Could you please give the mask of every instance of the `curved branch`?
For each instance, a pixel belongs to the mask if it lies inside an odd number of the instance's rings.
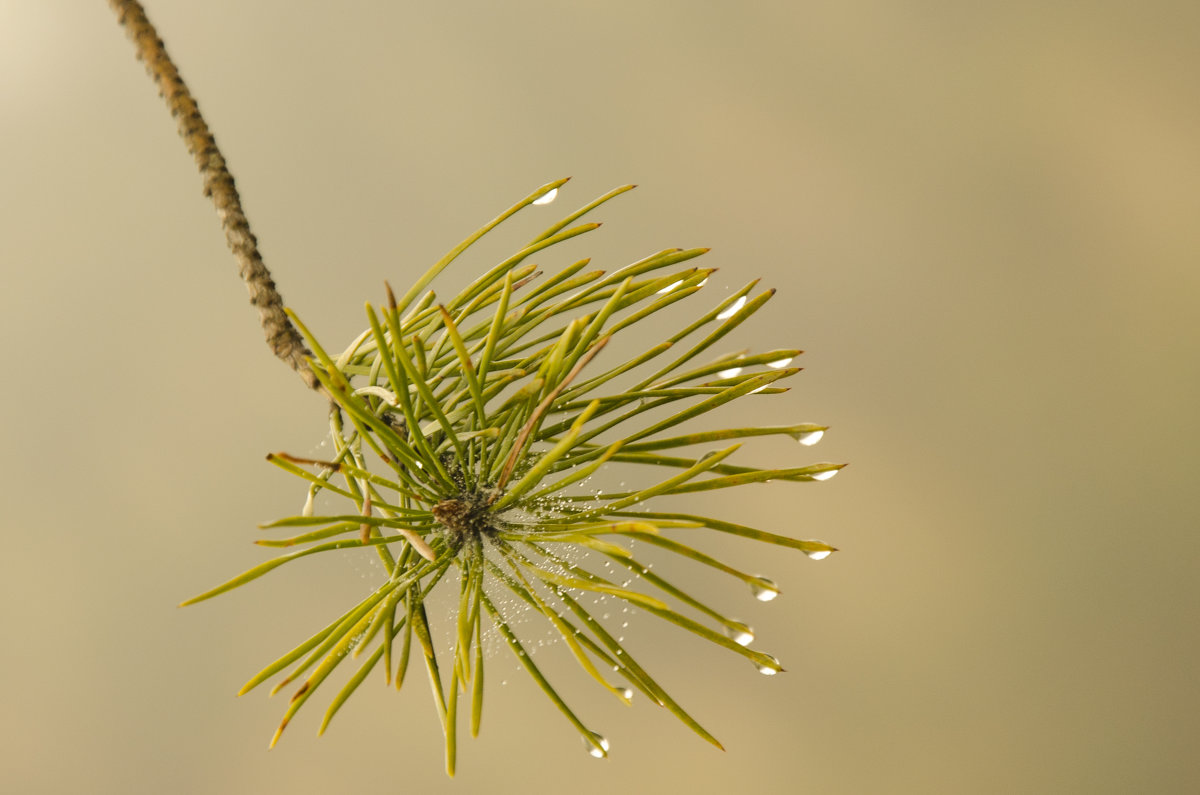
[[[283,301],[257,248],[257,243],[242,208],[234,180],[198,107],[168,54],[162,41],[137,0],[108,0],[136,48],[138,58],[143,61],[177,122],[178,130],[202,175],[205,195],[211,198],[217,211],[228,244],[238,263],[239,274],[246,285],[252,303],[257,309],[267,342],[274,354],[296,371],[311,388],[318,389],[319,385],[308,364],[311,353],[284,311]]]

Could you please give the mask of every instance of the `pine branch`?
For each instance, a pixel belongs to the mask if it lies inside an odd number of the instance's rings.
[[[806,447],[820,440],[827,427],[814,424],[675,430],[737,400],[739,406],[788,391],[775,384],[801,371],[789,365],[798,348],[719,353],[707,362],[698,357],[766,304],[774,289],[752,296],[754,281],[708,308],[697,307],[684,327],[666,339],[639,325],[643,353],[621,363],[597,355],[615,335],[637,340],[627,329],[681,301],[697,298],[713,270],[683,265],[708,249],[666,249],[608,274],[582,260],[526,290],[543,272],[527,259],[600,226],[576,221],[633,186],[621,186],[573,211],[454,296],[439,300],[432,286],[443,270],[491,230],[527,207],[552,203],[566,179],[544,184],[451,249],[397,300],[389,285],[384,309],[365,305],[369,326],[342,354],[332,356],[283,303],[258,250],[229,170],[197,106],[137,0],[109,0],[169,107],[212,200],[273,352],[334,403],[329,417],[334,453],[328,461],[276,453],[267,460],[305,481],[308,495],[302,513],[261,526],[265,530],[292,528],[286,537],[258,539],[259,546],[288,550],[183,603],[197,603],[243,586],[296,559],[374,550],[387,577],[372,593],[253,677],[242,694],[291,667],[271,692],[300,681],[271,742],[273,747],[296,713],[342,662],[378,644],[332,699],[319,732],[383,659],[385,682],[401,687],[416,637],[445,739],[447,773],[455,774],[459,698],[469,693],[471,735],[479,731],[483,702],[484,634],[489,626],[578,733],[589,756],[607,757],[610,742],[588,727],[534,662],[510,622],[517,601],[546,619],[586,674],[626,705],[636,689],[716,748],[723,747],[633,658],[623,639],[604,628],[604,599],[647,613],[750,662],[764,676],[784,671],[776,657],[751,648],[753,628],[678,587],[634,556],[634,542],[742,581],[759,602],[780,594],[772,580],[730,566],[699,547],[708,530],[796,550],[814,560],[826,559],[835,547],[708,517],[646,510],[644,503],[661,497],[775,481],[827,481],[845,465],[828,462],[773,470],[725,463],[741,444],[712,448],[712,443],[785,434]],[[629,491],[604,493],[584,484],[608,464],[640,470]],[[430,618],[425,598],[445,579],[459,583],[458,607]],[[433,625],[454,626],[452,648],[439,665]],[[321,492],[340,508],[314,516],[314,498]],[[392,645],[400,635],[399,663],[393,668]]]

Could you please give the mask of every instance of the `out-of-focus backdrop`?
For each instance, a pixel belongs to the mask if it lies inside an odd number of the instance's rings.
[[[371,679],[319,740],[313,734],[329,693],[317,693],[274,751],[265,750],[287,697],[232,696],[252,673],[338,613],[380,576],[364,555],[308,559],[234,594],[181,611],[175,603],[262,559],[255,523],[298,511],[304,490],[262,459],[271,450],[316,455],[325,427],[325,406],[269,354],[191,160],[113,15],[100,0],[2,0],[0,11],[0,332],[8,350],[0,399],[4,536],[0,567],[0,788],[9,793],[442,792],[1184,793],[1200,791],[1200,634],[1198,438],[1200,434],[1200,5],[1193,2],[841,3],[550,2],[352,3],[149,0],[148,9],[217,134],[284,297],[335,348],[364,327],[363,300],[381,301],[383,279],[404,286],[463,236],[542,182],[574,176],[556,203],[523,212],[500,242],[510,248],[593,196],[626,181],[642,186],[597,214],[606,226],[545,267],[586,255],[611,268],[667,246],[712,246],[711,301],[757,277],[780,291],[729,346],[805,348],[804,371],[786,396],[762,398],[761,422],[815,421],[833,428],[817,448],[748,444],[748,457],[783,465],[849,460],[851,467],[829,484],[768,484],[690,506],[842,548],[828,561],[719,538],[708,547],[779,581],[783,596],[767,605],[711,573],[679,570],[680,578],[756,628],[759,646],[782,659],[787,674],[762,678],[743,660],[639,615],[627,640],[728,750],[719,753],[644,699],[629,710],[601,696],[559,645],[536,656],[613,746],[608,761],[590,759],[569,726],[502,650],[493,655],[482,737],[460,740],[459,778],[444,778],[439,725],[418,668],[400,695]],[[453,285],[490,260],[477,257],[448,278]]]

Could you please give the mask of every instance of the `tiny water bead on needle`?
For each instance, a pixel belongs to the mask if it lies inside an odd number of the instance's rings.
[[[797,440],[803,445],[808,446],[812,446],[818,443],[823,437],[826,431],[822,430],[816,430],[798,435]]]
[[[753,594],[756,599],[762,602],[772,601],[778,597],[781,592],[775,582],[767,578],[760,576],[751,581],[750,586]]]
[[[715,316],[717,320],[724,320],[730,318],[737,314],[746,304],[746,298],[744,295],[737,298],[735,302]]]
[[[596,732],[591,732],[589,736],[583,737],[583,744],[589,755],[596,758],[605,758],[610,748],[610,743],[606,738]]]
[[[753,628],[741,622],[730,620],[725,627],[725,631],[728,636],[740,645],[747,646],[755,639]]]
[[[365,305],[367,328],[341,352],[329,352],[290,310],[288,314],[312,352],[311,371],[332,403],[327,461],[272,453],[270,462],[305,482],[304,510],[262,526],[284,534],[258,540],[263,547],[287,548],[279,555],[186,602],[190,604],[230,591],[298,558],[340,552],[375,554],[382,565],[380,580],[367,597],[328,616],[315,633],[247,681],[243,693],[277,677],[276,689],[296,685],[271,745],[312,695],[348,660],[356,663],[325,711],[320,733],[373,671],[394,689],[404,685],[410,664],[425,668],[444,736],[447,772],[454,774],[460,732],[482,730],[486,638],[492,637],[575,729],[590,756],[607,757],[609,741],[588,727],[533,658],[553,646],[576,662],[582,675],[626,705],[639,693],[717,748],[721,744],[666,692],[623,636],[634,609],[744,658],[766,675],[782,671],[778,659],[753,647],[753,629],[672,582],[671,565],[643,558],[652,550],[745,582],[759,602],[776,599],[780,588],[768,578],[744,572],[703,551],[707,534],[715,533],[792,549],[819,561],[834,547],[708,516],[652,510],[654,499],[777,481],[794,484],[829,478],[844,465],[826,463],[767,469],[744,463],[740,447],[755,437],[793,437],[803,448],[819,440],[827,427],[811,424],[709,428],[697,423],[711,412],[754,393],[768,399],[787,391],[777,384],[797,374],[797,348],[720,352],[721,340],[765,305],[774,292],[751,283],[715,302],[702,289],[714,270],[695,265],[707,249],[666,248],[616,269],[595,269],[586,258],[555,272],[541,266],[560,244],[598,228],[584,217],[634,186],[620,186],[568,213],[453,294],[438,295],[435,279],[475,243],[529,206],[551,203],[567,180],[542,185],[456,246],[399,296],[388,285],[382,306]],[[588,480],[610,467],[624,467],[618,491],[593,488]],[[675,317],[676,329],[652,336],[643,320]],[[632,353],[611,354],[614,337],[640,347]],[[530,620],[535,618],[556,640],[551,644]],[[435,610],[427,597],[437,589],[444,595]]]
[[[779,673],[783,670],[778,660],[770,655],[764,655],[768,658],[768,662],[756,662],[755,664],[758,671],[763,675],[772,676]]]

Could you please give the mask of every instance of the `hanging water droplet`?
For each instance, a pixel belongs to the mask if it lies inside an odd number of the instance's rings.
[[[632,689],[628,688],[621,688],[620,692],[624,699],[628,701],[632,698],[633,694]]]
[[[751,627],[743,623],[731,620],[725,627],[725,634],[741,646],[748,646],[754,639],[754,633]]]
[[[724,320],[731,317],[741,310],[746,303],[746,296],[743,295],[737,299],[734,303],[717,315],[715,319]]]
[[[778,596],[780,592],[776,584],[771,580],[764,577],[759,577],[756,581],[751,583],[751,589],[754,597],[760,601],[765,602],[773,600]]]
[[[754,663],[757,669],[762,675],[772,676],[776,674],[781,670],[781,666],[777,658],[771,655],[765,655],[768,659],[772,661],[773,665]]]
[[[604,737],[598,733],[590,731],[591,739],[587,737],[581,738],[584,746],[590,756],[597,758],[605,758],[610,747],[609,741]]]
[[[780,369],[786,367],[792,361],[793,357],[788,357],[776,361],[768,362],[766,366],[776,369]]]
[[[311,488],[308,492],[306,500],[302,510],[302,516],[308,517],[313,515],[314,507],[314,499],[315,493]]]
[[[532,201],[532,204],[537,205],[546,205],[554,201],[558,192],[558,188],[553,188],[538,198]]]
[[[832,469],[811,475],[813,480],[822,481],[826,481],[834,477],[838,473],[839,469]]]
[[[742,367],[735,367],[717,372],[718,376],[723,379],[734,378],[742,372]]]
[[[807,446],[812,446],[819,442],[823,437],[825,432],[823,429],[800,434],[797,439],[800,444]]]
[[[658,290],[656,294],[666,294],[671,292],[682,284],[684,280],[678,280],[659,290]]]
[[[823,560],[829,557],[833,551],[832,549],[825,549],[823,550],[804,550],[804,554],[809,558],[813,560]]]

